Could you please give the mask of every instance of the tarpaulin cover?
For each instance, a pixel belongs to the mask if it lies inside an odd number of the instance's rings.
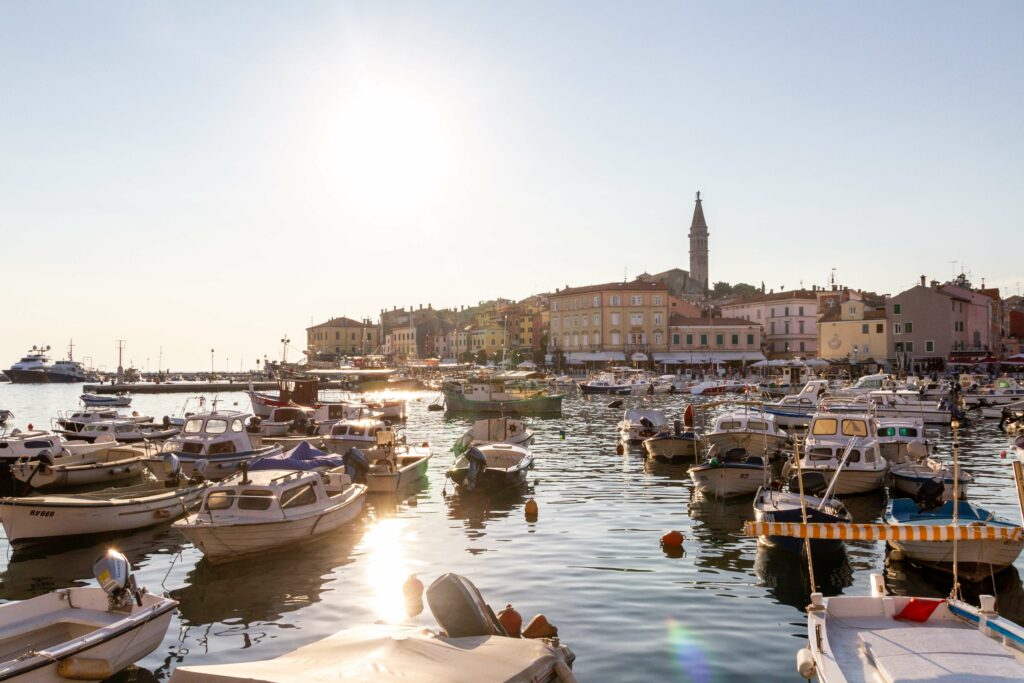
[[[343,457],[339,455],[326,453],[311,446],[306,442],[301,442],[297,447],[280,455],[261,458],[249,466],[249,470],[300,470],[304,471],[339,467],[344,464]]]

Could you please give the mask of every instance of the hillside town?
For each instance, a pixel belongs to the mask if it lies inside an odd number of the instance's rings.
[[[760,361],[819,358],[840,372],[856,375],[880,370],[927,374],[997,363],[1024,362],[1024,299],[1018,294],[1004,297],[999,289],[973,283],[966,272],[944,281],[922,273],[914,286],[893,294],[871,291],[869,283],[845,284],[833,273],[829,283],[794,288],[712,282],[709,273],[709,229],[698,191],[689,232],[690,267],[653,274],[644,273],[629,281],[570,284],[517,301],[501,298],[456,308],[434,308],[431,303],[381,310],[376,320],[334,317],[308,328],[306,354],[311,365],[329,368],[371,355],[398,366],[464,363],[519,365],[527,361],[538,367],[592,369],[623,363],[654,369],[735,371]]]

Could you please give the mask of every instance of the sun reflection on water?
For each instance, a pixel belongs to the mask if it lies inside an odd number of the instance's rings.
[[[405,556],[403,535],[405,523],[402,519],[392,518],[377,521],[365,536],[364,541],[368,550],[366,568],[368,583],[372,588],[372,606],[378,620],[392,624],[400,623],[406,619],[405,605],[402,589],[403,584],[410,574],[410,569]]]

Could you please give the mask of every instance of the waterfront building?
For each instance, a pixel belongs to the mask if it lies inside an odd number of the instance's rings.
[[[869,360],[883,363],[888,356],[887,314],[884,300],[867,300],[860,298],[848,298],[835,305],[827,306],[817,322],[817,353],[820,358],[828,360],[847,360],[854,364]]]
[[[723,317],[740,318],[762,326],[767,357],[776,359],[814,356],[817,352],[817,297],[816,290],[801,289],[789,291],[771,292],[721,305],[720,309]]]
[[[380,345],[379,327],[368,320],[357,321],[346,317],[338,317],[307,328],[307,356],[313,359],[334,359],[346,355],[366,355],[376,353]]]
[[[656,361],[694,365],[698,364],[749,363],[765,359],[762,349],[762,327],[757,323],[739,318],[701,317],[689,317],[673,313],[670,317],[669,338],[669,348],[667,352],[654,354]]]

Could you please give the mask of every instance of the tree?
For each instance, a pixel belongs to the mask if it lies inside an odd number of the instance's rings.
[[[733,294],[733,288],[728,282],[717,282],[713,285],[711,293],[716,298],[723,298]]]
[[[732,287],[732,293],[735,295],[744,297],[755,296],[761,292],[754,286],[746,283],[739,283]]]
[[[476,360],[477,364],[481,365],[485,365],[487,361],[487,353],[485,349],[481,349],[476,355]]]
[[[473,362],[474,358],[474,354],[468,350],[461,353],[459,357],[460,362],[464,363],[468,363]]]

